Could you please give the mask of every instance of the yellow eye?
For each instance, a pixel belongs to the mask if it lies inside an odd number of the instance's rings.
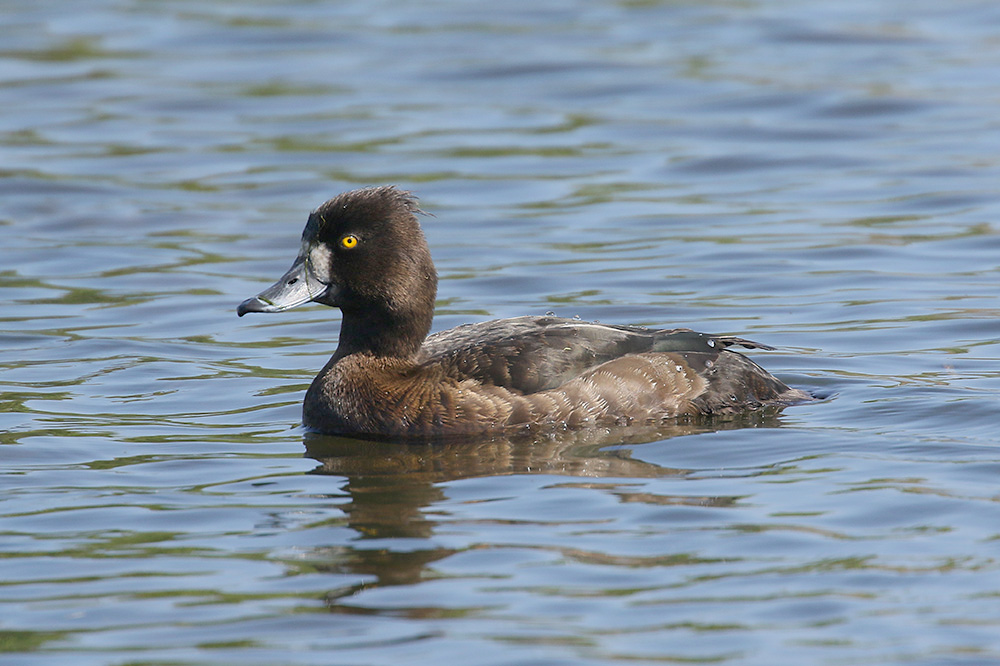
[[[351,249],[355,248],[359,244],[359,240],[356,236],[352,235],[347,235],[341,239],[340,243],[343,248],[347,249]]]

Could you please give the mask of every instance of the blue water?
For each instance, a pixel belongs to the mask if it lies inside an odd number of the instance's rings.
[[[0,487],[0,663],[22,665],[633,664],[979,664],[1000,662],[1000,532],[998,418],[1000,411],[1000,5],[977,1],[656,2],[243,2],[10,0],[0,8]],[[323,306],[237,319],[234,306],[277,278],[291,262],[308,211],[340,191],[388,182],[415,191],[441,281],[435,329],[497,317],[542,313],[742,335],[779,347],[752,357],[788,383],[831,397],[821,402],[705,427],[586,432],[528,441],[417,448],[307,435],[298,424],[303,390],[334,348],[340,315]]]

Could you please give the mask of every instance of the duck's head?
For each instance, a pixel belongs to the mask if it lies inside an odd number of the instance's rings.
[[[381,354],[406,355],[416,352],[430,328],[436,293],[437,277],[426,241],[415,215],[418,211],[415,197],[390,185],[346,192],[326,202],[311,213],[302,236],[301,248],[291,268],[273,285],[237,306],[239,317],[249,312],[280,312],[311,302],[339,307],[344,315],[338,354],[363,349]]]

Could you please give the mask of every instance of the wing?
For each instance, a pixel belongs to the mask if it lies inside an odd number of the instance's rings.
[[[464,325],[429,336],[421,351],[420,364],[438,366],[455,379],[475,379],[484,384],[499,386],[527,394],[557,387],[599,365],[626,355],[650,352],[697,352],[714,357],[726,347],[736,345],[754,348],[769,348],[743,339],[698,333],[687,329],[656,330],[639,327],[616,326],[551,317],[521,317]]]

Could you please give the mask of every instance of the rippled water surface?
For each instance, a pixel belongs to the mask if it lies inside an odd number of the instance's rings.
[[[979,664],[1000,661],[1000,408],[1000,5],[986,1],[508,2],[79,0],[9,0],[0,9],[0,547],[0,663],[32,665],[301,664]],[[308,211],[341,190],[385,182],[414,190],[430,216],[422,219],[442,278],[435,327],[545,311],[597,320],[741,334],[779,347],[752,356],[788,383],[832,396],[823,402],[717,424],[409,448],[308,435],[299,426],[302,393],[335,344],[340,314],[322,307],[236,319],[235,306],[288,268]]]

